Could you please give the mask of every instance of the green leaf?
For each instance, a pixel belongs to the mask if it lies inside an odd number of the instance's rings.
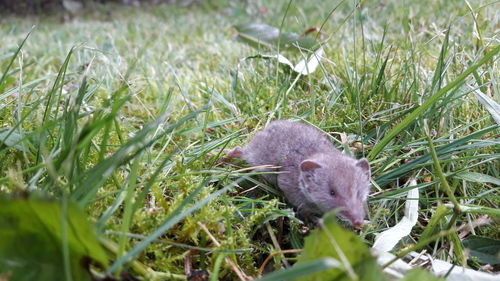
[[[419,281],[423,280],[428,281],[434,281],[445,280],[443,279],[433,275],[427,271],[421,268],[417,268],[407,271],[404,277],[401,281]]]
[[[316,40],[309,36],[301,36],[297,34],[289,32],[281,33],[279,29],[265,24],[258,24],[253,23],[249,24],[238,25],[234,27],[238,32],[237,39],[246,43],[256,48],[264,47],[269,49],[273,49],[279,47],[279,49],[297,51],[304,49],[313,51],[319,47],[319,44]]]
[[[289,59],[284,56],[280,54],[268,55],[263,54],[259,54],[254,56],[247,57],[244,59],[255,59],[259,58],[266,59],[275,59],[281,64],[289,68],[295,72],[301,75],[308,75],[316,71],[321,62],[324,57],[324,51],[322,47],[321,47],[303,59],[299,61],[294,65]]]
[[[23,146],[21,142],[24,138],[25,136],[16,130],[11,127],[5,127],[0,129],[0,146],[5,145],[5,146],[14,148],[20,151],[27,152],[27,149]]]
[[[474,172],[464,172],[456,175],[455,177],[458,178],[473,182],[482,183],[491,183],[496,185],[500,185],[500,180],[494,177],[485,174]]]
[[[469,248],[471,250],[470,253],[473,256],[477,257],[481,263],[487,264],[494,265],[500,264],[500,240],[497,240],[485,237],[477,236],[470,236],[462,242],[465,248]]]
[[[314,273],[321,272],[334,267],[338,267],[339,263],[335,259],[329,258],[323,258],[312,261],[305,262],[288,269],[276,272],[269,274],[258,280],[259,281],[278,281],[295,280],[299,277],[312,274]]]
[[[357,276],[358,280],[385,280],[384,276],[370,252],[368,248],[359,237],[352,232],[346,230],[340,227],[336,221],[335,212],[329,212],[323,218],[323,222],[322,227],[311,231],[311,233],[305,240],[304,252],[300,255],[297,262],[294,267],[301,266],[302,264],[316,260],[320,258],[332,258],[340,262],[340,266],[338,267],[307,275],[296,280],[312,281],[315,280],[321,281],[336,280],[351,280]]]
[[[89,258],[105,266],[107,265],[107,258],[99,243],[91,226],[86,219],[84,213],[72,204],[65,206],[66,212],[62,211],[62,203],[58,201],[50,201],[31,198],[27,199],[10,199],[0,198],[0,252],[0,274],[8,272],[11,280],[66,280],[63,269],[65,261],[63,254],[63,248],[67,247],[72,279],[77,280],[90,280],[90,276],[83,264]]]

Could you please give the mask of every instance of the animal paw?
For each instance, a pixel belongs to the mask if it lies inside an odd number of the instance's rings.
[[[224,151],[226,154],[228,158],[241,158],[243,155],[243,149],[242,151],[241,147],[238,146],[232,149],[225,149]]]

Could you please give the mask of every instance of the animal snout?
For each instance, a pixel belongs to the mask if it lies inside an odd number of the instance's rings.
[[[358,212],[355,210],[351,210],[347,211],[345,210],[340,212],[339,213],[339,217],[350,222],[355,228],[360,229],[364,224],[364,213],[362,212]]]
[[[362,220],[354,220],[352,223],[355,228],[360,229],[361,229],[364,224],[364,221]]]

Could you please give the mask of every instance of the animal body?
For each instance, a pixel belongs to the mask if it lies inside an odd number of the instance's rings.
[[[228,151],[228,156],[243,158],[249,165],[256,166],[267,165],[280,166],[278,174],[270,174],[262,175],[267,181],[279,187],[283,192],[288,201],[297,208],[300,214],[307,217],[320,215],[335,208],[339,208],[338,216],[342,219],[350,222],[357,227],[362,226],[365,216],[365,203],[370,189],[370,169],[368,161],[364,159],[357,160],[342,153],[333,147],[329,139],[320,131],[313,127],[302,123],[283,120],[278,120],[270,123],[264,130],[257,132],[251,141],[243,148],[237,147]],[[263,171],[273,171],[270,169],[263,169]]]

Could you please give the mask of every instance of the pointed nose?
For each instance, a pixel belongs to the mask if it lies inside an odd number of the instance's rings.
[[[353,226],[358,229],[361,229],[364,224],[364,221],[362,220],[356,220],[352,222]]]

